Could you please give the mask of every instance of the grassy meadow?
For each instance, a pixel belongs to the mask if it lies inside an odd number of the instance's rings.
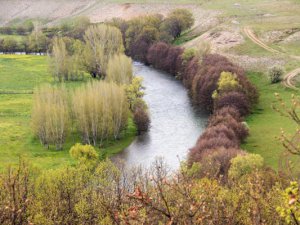
[[[288,104],[290,103],[290,99],[292,94],[298,95],[296,94],[300,92],[285,88],[280,83],[276,84],[271,84],[266,76],[261,73],[250,72],[248,75],[249,79],[255,84],[259,91],[260,95],[260,100],[253,113],[245,119],[250,129],[250,135],[242,146],[242,148],[252,153],[257,153],[264,157],[266,163],[273,168],[277,168],[280,156],[283,151],[283,147],[277,137],[279,137],[281,132],[281,128],[289,134],[294,134],[296,130],[296,124],[289,119],[280,115],[280,114],[272,109],[272,105],[276,100],[274,93],[279,93],[283,100]]]
[[[71,146],[77,142],[81,142],[78,134],[70,134],[64,146],[64,151],[59,151],[52,149],[47,149],[42,146],[37,138],[33,137],[31,126],[31,112],[34,87],[43,83],[54,82],[48,70],[47,57],[43,56],[15,55],[0,55],[0,145],[0,169],[2,169],[8,164],[13,164],[17,162],[20,156],[24,156],[32,161],[34,165],[43,168],[52,168],[67,164],[74,163],[69,155],[69,150]],[[136,133],[135,126],[130,119],[127,131],[123,133],[123,138],[119,141],[113,141],[105,143],[102,149],[97,149],[102,157],[116,153],[129,145],[134,138]],[[67,82],[66,86],[71,89],[82,84],[84,82]],[[90,78],[87,76],[86,81]]]

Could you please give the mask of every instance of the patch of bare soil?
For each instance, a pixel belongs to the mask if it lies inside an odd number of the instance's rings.
[[[265,32],[260,38],[263,42],[272,43],[276,43],[280,42],[287,43],[292,42],[296,40],[300,40],[300,33],[299,28],[293,28],[295,29],[290,29],[276,30]]]
[[[239,29],[235,29],[225,28],[224,29],[215,31],[209,31],[189,42],[184,45],[184,46],[188,48],[190,47],[197,46],[197,43],[204,41],[210,43],[212,53],[219,53],[241,44],[245,41],[244,38],[239,31]]]

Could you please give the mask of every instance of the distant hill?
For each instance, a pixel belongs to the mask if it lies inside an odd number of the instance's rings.
[[[108,1],[86,0],[0,0],[0,26],[1,26],[27,19],[39,19],[47,23],[55,23],[59,20],[83,15],[89,17],[92,22],[100,22],[115,17],[121,17],[125,19],[131,18],[138,15],[158,13],[165,15],[171,10],[175,8],[188,8],[194,13],[197,22],[203,21],[204,18],[208,18],[211,16],[211,12],[206,11],[200,8],[199,4],[180,4],[168,3],[121,3],[124,1]],[[119,3],[112,3],[114,2],[121,2]],[[139,2],[145,2],[144,0]]]

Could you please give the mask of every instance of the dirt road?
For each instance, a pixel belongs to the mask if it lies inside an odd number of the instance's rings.
[[[248,27],[244,27],[244,32],[250,40],[264,49],[272,53],[285,54],[281,52],[266,45],[266,44],[256,37],[251,28]],[[290,73],[285,74],[282,82],[284,86],[285,86],[292,89],[299,89],[297,88],[296,88],[292,81],[299,73],[300,75],[300,68],[298,68],[294,70],[289,72]],[[290,55],[288,56],[290,57],[299,60],[300,60],[300,56]]]

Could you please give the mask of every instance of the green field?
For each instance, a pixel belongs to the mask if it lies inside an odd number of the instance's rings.
[[[0,58],[0,169],[3,169],[7,164],[14,163],[18,161],[19,156],[24,156],[30,159],[34,165],[43,168],[51,168],[67,164],[74,163],[69,156],[69,150],[72,145],[80,140],[77,134],[70,134],[63,151],[57,151],[53,149],[46,149],[40,144],[39,140],[34,137],[31,130],[31,114],[32,100],[34,87],[40,84],[48,82],[52,82],[52,78],[48,71],[47,61],[47,57],[41,56],[31,56],[1,55]],[[128,146],[135,137],[136,131],[132,121],[130,119],[127,131],[123,133],[122,139],[118,142],[113,141],[105,143],[104,147],[99,150],[101,156],[114,154]],[[80,85],[84,82],[69,82],[65,84],[69,88]],[[86,76],[86,81],[90,78]]]
[[[260,93],[260,99],[259,103],[252,114],[246,118],[246,120],[250,128],[250,135],[247,140],[245,144],[242,145],[242,148],[250,152],[259,154],[263,156],[267,164],[274,168],[278,168],[279,158],[283,150],[283,148],[280,142],[276,137],[280,137],[281,127],[289,134],[293,134],[296,130],[296,123],[293,123],[290,119],[283,117],[278,113],[272,109],[272,103],[276,102],[276,97],[275,99],[274,93],[279,93],[282,98],[288,104],[290,103],[290,99],[292,94],[300,94],[298,92],[285,88],[280,84],[273,84],[271,85],[267,78],[264,74],[252,72],[248,74],[250,79],[257,87]]]

